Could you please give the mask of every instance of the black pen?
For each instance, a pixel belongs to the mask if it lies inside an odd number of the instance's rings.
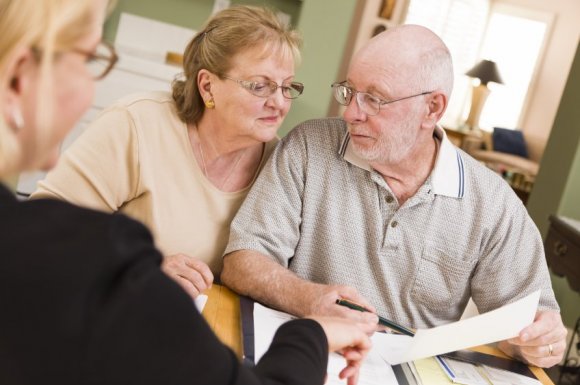
[[[387,327],[397,332],[413,337],[415,334],[414,330],[407,328],[396,323],[383,317],[378,316],[379,320],[379,324]],[[369,312],[369,310],[360,305],[357,304],[344,299],[337,299],[336,304],[347,307],[351,309],[363,312]]]

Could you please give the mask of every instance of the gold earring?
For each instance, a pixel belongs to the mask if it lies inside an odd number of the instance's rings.
[[[210,100],[205,101],[205,104],[206,108],[211,109],[215,108],[215,102],[213,98],[208,99]]]

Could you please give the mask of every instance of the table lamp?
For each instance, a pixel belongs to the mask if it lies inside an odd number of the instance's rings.
[[[467,72],[465,74],[473,78],[478,78],[480,81],[480,85],[472,87],[472,95],[471,106],[469,114],[465,124],[469,129],[474,131],[479,129],[479,121],[482,110],[490,91],[486,84],[489,82],[494,82],[499,84],[503,84],[503,82],[497,68],[495,62],[486,59],[482,60]]]

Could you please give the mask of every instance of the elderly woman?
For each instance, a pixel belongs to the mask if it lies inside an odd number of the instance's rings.
[[[258,7],[238,6],[218,12],[187,46],[184,57],[184,79],[173,82],[173,95],[161,91],[129,96],[106,110],[68,150],[57,167],[39,186],[32,198],[54,197],[84,206],[109,212],[123,212],[145,224],[153,232],[156,244],[164,254],[163,270],[172,277],[193,297],[210,286],[214,275],[219,276],[222,266],[222,255],[228,239],[230,223],[277,141],[276,133],[289,110],[292,100],[303,92],[303,84],[294,81],[294,67],[299,58],[299,38],[296,31],[281,23],[273,12]]]
[[[185,293],[159,269],[161,256],[154,247],[150,234],[144,226],[122,215],[111,215],[52,200],[18,202],[8,189],[0,185],[0,384],[142,384],[266,384],[283,383],[291,385],[323,384],[329,350],[343,349],[347,364],[341,375],[355,381],[360,363],[371,343],[362,328],[339,319],[319,318],[290,321],[279,329],[269,350],[253,370],[243,367],[235,355],[219,342]],[[116,55],[100,43],[101,28],[105,13],[106,0],[0,0],[0,179],[27,169],[49,168],[55,163],[59,143],[91,103],[95,78],[102,78],[114,64]],[[199,76],[217,82],[211,73],[206,72]],[[216,106],[220,93],[212,86]],[[253,149],[248,146],[247,158]]]

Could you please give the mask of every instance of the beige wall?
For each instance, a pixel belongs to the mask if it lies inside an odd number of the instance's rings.
[[[544,60],[539,63],[539,73],[534,88],[530,90],[532,96],[522,123],[522,130],[529,134],[547,139],[550,133],[558,108],[580,37],[580,0],[492,0],[493,3],[514,5],[540,11],[551,12],[555,15],[554,21],[546,48]]]
[[[549,225],[548,218],[551,213],[580,220],[580,208],[577,197],[580,196],[580,110],[577,105],[580,98],[580,43],[576,53],[561,100],[537,179],[527,204],[528,212],[539,228],[544,238],[547,234]],[[580,315],[580,293],[573,291],[566,280],[553,275],[552,282],[556,297],[561,307],[563,319],[567,326],[572,327]]]

